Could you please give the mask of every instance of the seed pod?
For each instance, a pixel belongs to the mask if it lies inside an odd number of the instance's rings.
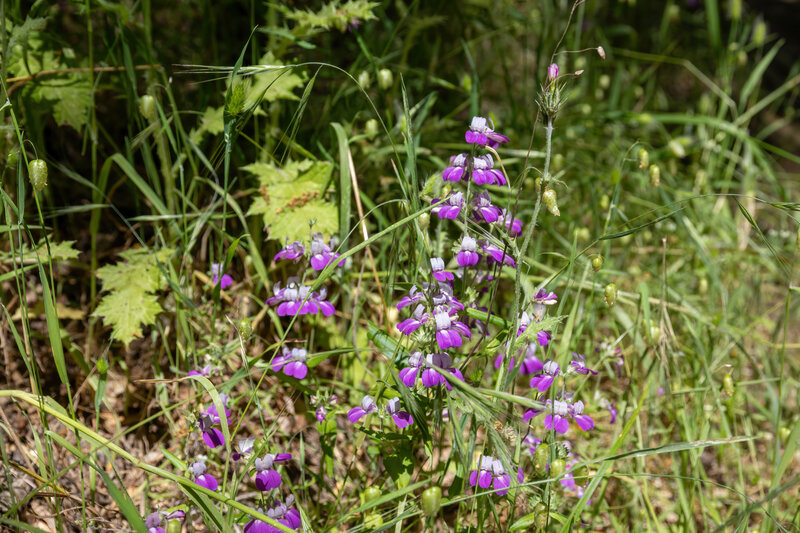
[[[393,75],[390,69],[383,69],[379,70],[378,75],[378,82],[379,86],[382,90],[386,90],[390,88],[393,84]]]
[[[602,255],[598,255],[593,258],[591,263],[593,271],[595,272],[599,272],[602,268],[604,263],[604,259]]]
[[[742,13],[742,0],[732,0],[729,5],[731,20],[740,20]]]
[[[382,495],[381,489],[373,485],[366,488],[363,493],[363,497],[364,503],[374,500]]]
[[[36,191],[40,192],[47,186],[48,168],[46,162],[40,159],[32,160],[28,163],[29,178],[30,182]]]
[[[370,138],[374,138],[377,135],[379,127],[378,126],[378,121],[375,119],[369,119],[365,124],[365,132]]]
[[[360,86],[365,90],[369,88],[371,84],[370,74],[366,71],[361,71],[357,79]]]
[[[782,445],[785,446],[787,445],[789,438],[791,434],[791,429],[787,427],[781,427],[779,431],[779,438]]]
[[[422,500],[422,508],[425,515],[430,517],[436,515],[441,507],[442,491],[440,487],[435,486],[427,489],[423,492],[421,500]]]
[[[547,476],[547,468],[550,457],[550,446],[546,443],[540,443],[535,450],[533,459],[534,465],[534,471],[538,478],[543,478]]]
[[[566,470],[566,465],[564,459],[556,459],[551,463],[550,468],[550,478],[554,479],[558,478],[562,476]]]
[[[656,187],[660,186],[660,168],[654,164],[649,167],[650,182],[651,186]]]
[[[598,46],[597,49],[596,48],[598,54],[603,62],[606,58],[606,54],[604,49],[602,46]]]
[[[236,324],[236,328],[239,336],[242,342],[246,342],[252,334],[252,324],[250,318],[241,318]]]
[[[537,177],[534,181],[535,187],[535,189],[538,195],[541,191],[541,189],[542,183],[543,181],[541,177]]]
[[[534,511],[534,524],[538,530],[542,530],[546,527],[548,518],[548,513],[547,506],[540,502],[535,506]]]
[[[144,118],[148,120],[152,120],[155,116],[156,112],[155,105],[155,100],[153,96],[148,94],[140,96],[139,103],[139,112]]]
[[[762,19],[758,19],[755,23],[753,27],[753,31],[752,42],[755,46],[759,46],[763,45],[766,37],[767,31],[766,23]]]
[[[704,277],[699,280],[698,287],[698,292],[701,296],[705,296],[708,293],[709,289],[709,284],[708,279]]]
[[[420,228],[424,230],[428,229],[430,225],[430,217],[429,213],[424,213],[419,216],[418,222],[419,221]]]
[[[648,328],[647,329],[647,337],[651,344],[654,344],[658,342],[661,336],[661,330],[658,324],[652,319]]]
[[[649,154],[647,150],[642,147],[638,152],[638,163],[640,169],[646,169],[649,165]]]
[[[609,283],[604,290],[604,297],[605,301],[609,307],[613,306],[616,300],[618,295],[618,291],[617,286],[613,283]]]
[[[560,212],[558,208],[557,201],[557,195],[555,189],[547,189],[543,194],[543,200],[547,208],[548,212],[555,216],[560,216]]]
[[[733,396],[735,392],[733,379],[730,373],[726,373],[723,378],[722,385],[722,390],[723,394],[729,397]]]

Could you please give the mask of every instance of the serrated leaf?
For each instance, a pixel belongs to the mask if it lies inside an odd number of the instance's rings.
[[[213,135],[217,135],[222,133],[224,129],[223,115],[224,113],[224,106],[218,107],[208,107],[203,114],[200,120],[200,132],[207,132]]]
[[[92,97],[88,77],[84,74],[72,74],[58,78],[50,78],[44,82],[37,84],[31,93],[34,100],[39,101],[45,100],[53,102],[53,116],[58,124],[67,124],[78,130],[87,122],[88,112]]]
[[[16,45],[20,45],[27,50],[28,47],[28,40],[32,33],[41,31],[45,28],[47,19],[43,17],[39,18],[35,18],[27,17],[23,24],[18,26],[13,27],[10,38],[8,42],[8,50],[13,49]]]
[[[154,323],[156,318],[163,310],[158,302],[158,298],[155,294],[147,293],[136,287],[132,287],[127,290],[118,290],[105,295],[93,314],[102,317],[105,324],[112,326],[112,338],[120,341],[127,345],[134,339],[142,335],[141,330],[143,325],[150,325]]]
[[[371,11],[380,4],[363,0],[350,0],[344,3],[330,2],[322,6],[319,11],[315,12],[308,10],[296,10],[285,13],[287,18],[295,20],[299,27],[296,31],[308,35],[323,30],[334,28],[344,32],[352,21],[356,20],[360,22],[377,18]]]
[[[310,236],[309,224],[314,221],[313,231],[318,231],[328,237],[338,232],[338,212],[335,205],[322,199],[332,172],[332,165],[328,162],[301,161],[288,163],[285,167],[281,168],[265,163],[254,163],[243,168],[257,176],[261,185],[259,193],[248,211],[248,215],[262,214],[265,225],[269,227],[269,237],[274,239],[308,241]]]
[[[121,341],[127,345],[135,338],[140,337],[142,327],[152,325],[157,317],[163,310],[155,293],[166,285],[158,265],[159,262],[165,262],[173,252],[173,249],[165,248],[154,253],[148,250],[140,249],[129,250],[119,254],[124,260],[98,269],[97,275],[103,282],[103,290],[108,292],[101,301],[92,316],[102,316],[104,324],[112,327],[112,338]]]

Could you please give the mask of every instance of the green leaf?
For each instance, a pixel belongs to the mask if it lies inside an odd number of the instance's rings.
[[[35,18],[27,17],[23,24],[18,26],[13,27],[10,38],[8,42],[8,49],[11,50],[17,45],[21,45],[24,49],[28,49],[28,40],[32,33],[39,32],[45,28],[47,19],[43,17],[41,18]]]
[[[53,116],[58,124],[67,124],[78,130],[86,124],[92,97],[91,87],[89,83],[87,75],[80,72],[60,77],[52,77],[36,85],[31,94],[33,99],[40,102],[45,100],[54,102],[53,107]]]
[[[410,443],[406,441],[401,445],[397,447],[394,453],[384,457],[384,465],[388,473],[389,473],[398,489],[402,489],[408,486],[413,472],[413,449]]]
[[[295,241],[308,241],[310,236],[309,225],[313,221],[313,231],[317,231],[326,236],[333,236],[338,230],[339,225],[337,207],[323,198],[332,173],[332,165],[328,162],[307,161],[290,162],[283,168],[264,163],[254,163],[243,168],[257,177],[261,185],[259,192],[247,214],[252,215],[262,215],[265,225],[269,227],[269,237],[273,239]]]
[[[121,341],[127,345],[135,338],[141,336],[141,327],[154,324],[156,318],[163,310],[159,303],[155,292],[165,287],[166,283],[158,266],[158,262],[165,262],[174,251],[166,248],[154,253],[141,249],[129,250],[120,254],[124,261],[98,269],[97,275],[103,282],[103,290],[109,292],[102,299],[93,316],[102,316],[104,324],[112,326],[112,338]]]
[[[295,73],[295,69],[284,66],[282,62],[276,59],[272,52],[268,52],[260,58],[259,63],[264,66],[274,66],[279,68],[256,74],[246,79],[251,80],[245,90],[246,95],[244,107],[248,108],[263,101],[272,102],[280,99],[287,100],[299,100],[298,96],[293,91],[304,84],[304,78]]]

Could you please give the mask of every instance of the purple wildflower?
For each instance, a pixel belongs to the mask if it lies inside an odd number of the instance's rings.
[[[444,311],[435,313],[434,317],[436,328],[436,339],[440,349],[445,350],[454,347],[458,347],[462,345],[462,337],[472,338],[469,328],[463,322],[452,319],[451,313]]]
[[[160,513],[156,512],[147,515],[145,519],[145,525],[147,528],[147,533],[166,533],[165,529],[161,527],[161,518]]]
[[[288,245],[274,256],[273,261],[286,260],[291,260],[296,263],[302,258],[305,252],[305,248],[300,241],[294,241]]]
[[[225,439],[221,430],[213,427],[212,426],[220,421],[218,416],[216,417],[206,412],[200,414],[198,421],[198,427],[202,433],[203,440],[208,447],[215,448],[225,444]]]
[[[486,255],[488,264],[491,264],[495,262],[500,263],[515,268],[516,266],[515,262],[510,254],[503,250],[485,241],[481,241],[480,245],[482,250]]]
[[[552,384],[554,380],[560,373],[560,367],[555,361],[549,360],[544,363],[541,373],[531,378],[530,384],[531,388],[535,388],[540,392],[545,392]]]
[[[327,407],[335,405],[337,403],[338,397],[335,395],[331,395],[327,400],[311,395],[311,401],[312,405],[316,405],[315,416],[319,423],[325,420],[327,413]]]
[[[306,364],[307,356],[306,350],[302,349],[284,347],[281,355],[274,356],[271,367],[273,371],[277,373],[283,369],[285,375],[294,377],[298,379],[302,379],[307,375],[308,369]]]
[[[237,444],[237,450],[231,456],[234,461],[237,461],[252,452],[255,441],[255,437],[240,438]]]
[[[294,497],[290,494],[284,502],[276,501],[268,508],[265,514],[270,518],[292,529],[299,529],[302,525],[301,516],[298,510],[289,508],[294,504]],[[269,523],[257,519],[253,519],[244,526],[244,533],[276,533],[281,531]]]
[[[476,252],[477,244],[475,239],[468,235],[464,235],[460,244],[460,250],[457,255],[457,262],[462,267],[471,266],[475,266],[480,259],[480,255]]]
[[[201,368],[190,370],[188,373],[189,376],[199,375],[200,376],[207,376],[211,374],[214,368],[209,364]]]
[[[521,221],[512,217],[510,213],[504,208],[497,220],[497,223],[503,225],[506,229],[511,237],[516,237],[520,235],[522,230],[523,225]]]
[[[482,219],[487,223],[491,223],[496,221],[501,213],[501,210],[497,207],[491,204],[491,199],[488,193],[484,191],[480,193],[473,198],[473,205],[475,218],[479,220]]]
[[[615,406],[615,402],[610,402],[607,408],[609,412],[610,416],[610,423],[613,424],[616,422],[617,414],[618,416],[618,411]]]
[[[401,322],[397,326],[398,330],[405,335],[410,335],[426,322],[430,318],[430,314],[425,311],[425,307],[420,303],[415,309],[411,317]]]
[[[597,371],[592,370],[585,366],[586,360],[585,356],[576,352],[572,352],[573,359],[570,364],[571,367],[574,372],[584,375],[588,375],[590,373],[597,376]]]
[[[331,246],[324,243],[323,236],[320,232],[314,232],[312,236],[311,249],[311,258],[310,262],[313,269],[318,271],[322,271],[331,263],[337,260],[340,256],[340,254],[333,252]],[[334,244],[332,240],[330,244]]]
[[[290,278],[289,282],[286,287],[281,288],[280,283],[276,283],[273,288],[274,295],[265,302],[269,305],[278,304],[277,311],[278,316],[289,316],[311,314],[315,314],[321,311],[324,316],[330,316],[335,313],[335,308],[327,300],[327,292],[325,287],[318,292],[311,293],[310,287],[299,285],[297,278]]]
[[[281,464],[291,460],[291,454],[285,453],[267,454],[263,458],[257,458],[254,463],[255,468],[257,473],[255,477],[255,481],[256,487],[259,491],[264,492],[271,490],[280,486],[282,482],[281,475],[272,467],[276,464]]]
[[[408,412],[400,410],[400,399],[396,397],[388,401],[385,407],[386,411],[392,418],[397,427],[402,429],[414,423],[413,418]]]
[[[531,409],[526,412],[523,417],[523,421],[528,421],[537,416],[543,412],[548,412],[545,418],[544,427],[549,430],[555,429],[558,433],[563,434],[567,432],[569,425],[569,419],[572,418],[581,430],[588,431],[594,428],[594,422],[591,417],[583,414],[584,408],[584,404],[580,401],[573,404],[566,401],[556,400],[555,401],[547,400],[544,411]]]
[[[213,275],[212,283],[215,287],[219,283],[222,290],[226,289],[233,285],[233,278],[226,273],[222,272],[222,264],[218,263],[212,263],[211,267],[212,277]]]
[[[450,161],[451,166],[446,168],[443,172],[443,181],[449,181],[458,182],[461,178],[467,166],[467,154],[463,153],[457,155],[451,156]]]
[[[473,181],[478,185],[497,185],[504,186],[507,182],[501,170],[493,169],[494,163],[493,158],[489,153],[482,156],[478,156],[473,159],[473,174],[472,172]]]
[[[431,258],[430,260],[433,277],[437,280],[444,283],[445,282],[452,281],[454,278],[454,274],[450,272],[445,270],[445,264],[442,258]],[[400,308],[398,304],[398,309]]]
[[[520,373],[524,375],[530,375],[539,372],[543,369],[543,363],[534,355],[526,356],[523,360],[520,367]]]
[[[559,68],[557,64],[553,63],[548,67],[547,71],[547,75],[549,80],[555,80],[558,76],[559,72]]]
[[[458,216],[464,204],[463,194],[460,192],[456,192],[447,197],[445,203],[433,208],[432,212],[437,215],[441,219],[456,219]],[[440,200],[438,199],[434,199],[431,204],[437,204]]]
[[[507,493],[510,486],[510,476],[506,473],[500,460],[496,459],[491,456],[481,456],[479,460],[479,467],[470,473],[469,482],[472,487],[479,487],[487,489],[492,485],[499,496]],[[517,478],[521,483],[523,479],[521,468],[519,468]]]
[[[509,138],[494,131],[493,124],[483,117],[476,116],[472,118],[469,129],[465,134],[465,139],[467,143],[476,144],[480,146],[487,146],[495,148],[501,143],[509,142]]]
[[[523,441],[523,445],[524,444],[528,445],[528,450],[531,455],[534,455],[536,449],[542,442],[542,440],[533,436],[532,434],[528,434]]]
[[[218,487],[218,483],[215,477],[210,474],[206,474],[206,464],[202,461],[198,461],[190,464],[190,470],[195,479],[194,480],[196,484],[211,491],[216,491]]]
[[[494,364],[495,369],[499,370],[503,363],[505,357],[505,353],[501,351],[496,357]],[[513,368],[515,362],[515,358],[511,356],[509,363],[509,370]]]
[[[361,406],[352,408],[348,413],[348,418],[351,423],[355,424],[364,416],[376,410],[377,406],[371,396],[365,395],[361,402]]]
[[[453,367],[453,362],[451,357],[447,354],[428,354],[425,356],[420,352],[413,352],[409,358],[407,367],[401,369],[399,376],[402,383],[409,388],[414,386],[420,376],[423,385],[428,388],[444,384],[449,391],[452,387],[447,380],[440,372],[448,372],[454,377],[462,381],[464,380],[463,376],[459,369]]]

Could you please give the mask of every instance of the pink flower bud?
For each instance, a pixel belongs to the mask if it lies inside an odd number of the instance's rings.
[[[547,73],[549,80],[555,80],[558,76],[559,72],[559,68],[557,64],[553,63],[547,68]]]

